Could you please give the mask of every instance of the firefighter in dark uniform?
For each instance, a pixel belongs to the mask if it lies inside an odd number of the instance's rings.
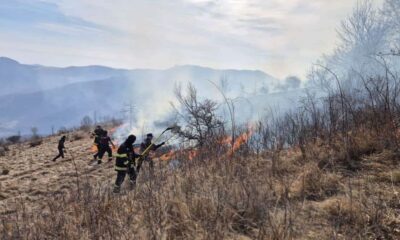
[[[163,142],[157,145],[152,143],[153,138],[153,134],[152,133],[148,133],[146,136],[146,139],[141,143],[140,150],[142,154],[146,149],[150,147],[149,151],[155,151],[159,148],[165,144],[165,142]],[[137,168],[136,170],[138,175],[140,169],[143,162],[144,161],[148,162],[150,167],[150,171],[153,171],[154,165],[154,163],[150,156],[148,156],[148,152],[147,151],[146,156],[144,156],[139,159]]]
[[[100,136],[99,145],[99,150],[98,155],[99,161],[98,159],[98,164],[101,164],[102,160],[103,157],[106,152],[108,153],[108,157],[109,163],[112,159],[112,150],[110,146],[110,142],[115,149],[115,146],[111,139],[108,135],[108,131],[104,130],[106,131],[103,131],[101,138]]]
[[[100,139],[102,136],[104,131],[101,126],[98,125],[94,131],[92,135],[94,136],[94,144],[95,144],[97,149],[97,153],[93,156],[95,161],[96,159],[97,161],[97,158],[100,152]]]
[[[66,136],[62,136],[58,143],[58,150],[59,154],[51,161],[56,161],[59,157],[64,158],[64,154],[65,148],[64,144],[66,139]]]
[[[136,182],[135,159],[136,157],[140,157],[142,155],[135,154],[133,144],[136,140],[136,136],[131,135],[124,141],[126,142],[122,143],[118,149],[116,155],[115,153],[116,159],[115,169],[117,172],[117,177],[115,182],[114,191],[116,193],[120,192],[121,186],[127,173],[129,175],[130,183],[130,187],[133,188]]]

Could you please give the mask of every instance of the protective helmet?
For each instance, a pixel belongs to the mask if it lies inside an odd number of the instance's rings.
[[[136,140],[136,136],[134,135],[129,135],[126,141],[127,144],[133,144]]]

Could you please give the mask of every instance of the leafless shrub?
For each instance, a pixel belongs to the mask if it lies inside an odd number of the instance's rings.
[[[302,187],[301,192],[304,198],[311,200],[321,200],[335,195],[339,193],[340,189],[340,182],[338,176],[330,173],[325,173],[316,167],[310,167],[304,175],[302,179]]]
[[[80,140],[84,138],[84,135],[82,133],[77,132],[75,133],[74,133],[71,135],[71,139],[72,141],[76,141]]]
[[[208,144],[209,147],[216,143],[213,140],[217,139],[221,134],[224,129],[224,125],[220,118],[216,115],[217,103],[211,100],[207,99],[200,101],[198,97],[197,92],[193,85],[189,84],[187,88],[187,96],[184,95],[181,88],[177,87],[175,90],[175,94],[180,104],[180,110],[177,106],[175,108],[180,119],[184,124],[185,128],[181,130],[179,134],[187,141],[194,143],[196,146],[203,147]]]
[[[42,140],[39,136],[38,138],[32,139],[29,141],[29,146],[32,147],[36,147],[42,144],[43,141]]]
[[[82,118],[80,129],[86,131],[90,131],[92,126],[93,126],[93,122],[91,118],[89,116],[85,116],[84,118],[83,116],[83,120]]]
[[[3,144],[4,145],[0,145],[0,156],[5,156],[7,151],[9,151],[9,149],[7,145]]]
[[[19,135],[13,135],[15,136],[11,136],[5,139],[12,144],[15,144],[20,142],[21,138],[21,136]]]
[[[328,215],[328,219],[338,228],[345,226],[363,226],[367,220],[361,209],[361,204],[358,202],[353,202],[349,199],[343,198],[345,199],[333,199],[325,203],[324,209]]]
[[[58,131],[57,130],[58,135],[66,134],[70,131],[65,127],[60,127]]]

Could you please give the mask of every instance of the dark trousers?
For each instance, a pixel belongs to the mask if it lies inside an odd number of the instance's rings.
[[[117,171],[117,177],[115,183],[115,184],[117,187],[121,187],[121,186],[124,181],[126,175],[128,173],[131,184],[135,184],[136,180],[136,172],[134,168],[133,167],[129,167],[127,171]]]
[[[100,145],[98,144],[96,144],[97,150],[96,154],[93,156],[95,160],[96,158],[97,160],[98,155],[99,157],[100,151]]]
[[[107,151],[108,155],[109,156],[107,157],[112,158],[112,148],[111,150],[110,146],[103,146],[105,147],[100,147],[100,149],[97,155],[98,155],[99,159],[101,160],[104,155]]]
[[[147,162],[149,163],[150,171],[153,172],[154,167],[154,163],[152,159],[148,157],[143,157],[145,158],[140,158],[140,160],[138,162],[137,169],[136,167],[137,174],[138,174],[141,168],[143,161]]]
[[[58,148],[59,153],[53,160],[53,161],[57,161],[55,160],[61,157],[62,158],[64,158],[64,152],[62,148]]]

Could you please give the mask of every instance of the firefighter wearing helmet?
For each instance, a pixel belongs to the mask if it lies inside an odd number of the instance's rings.
[[[135,153],[133,145],[136,140],[136,135],[130,135],[125,141],[125,142],[120,145],[115,156],[116,158],[115,169],[117,172],[117,177],[115,182],[114,191],[115,193],[119,193],[127,173],[129,176],[130,184],[130,188],[133,189],[136,183],[136,179],[137,175],[135,169],[135,158],[142,156]]]

